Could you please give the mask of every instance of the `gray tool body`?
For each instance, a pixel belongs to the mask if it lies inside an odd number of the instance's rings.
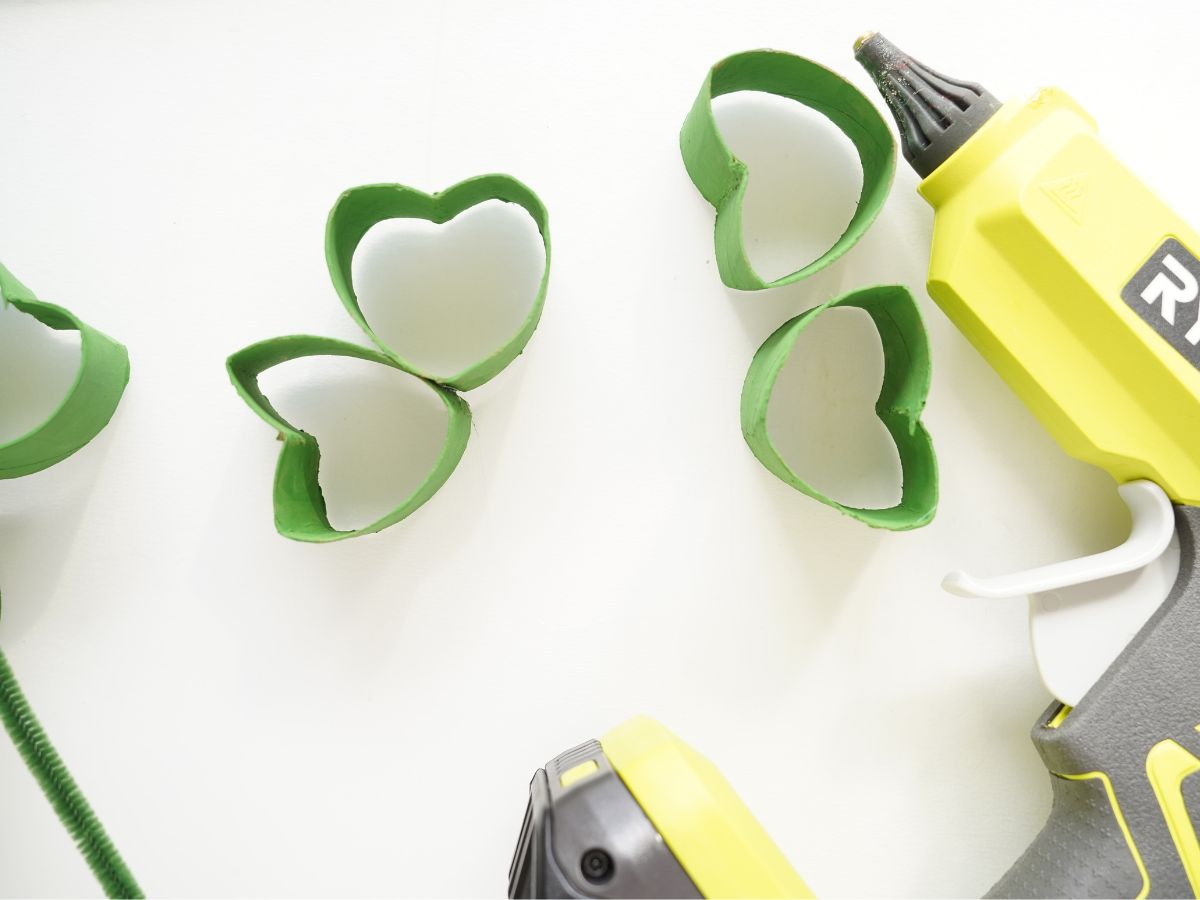
[[[992,889],[989,897],[1194,897],[1182,853],[1168,824],[1169,802],[1179,799],[1187,813],[1177,828],[1186,848],[1200,829],[1200,774],[1185,775],[1180,784],[1166,783],[1163,803],[1156,792],[1150,754],[1169,740],[1191,756],[1200,757],[1200,508],[1176,507],[1181,572],[1169,596],[1084,699],[1053,728],[1062,706],[1055,702],[1033,728],[1032,739],[1051,774],[1053,805],[1047,823],[1026,851]],[[1110,802],[1106,778],[1117,804]]]
[[[702,896],[607,759],[599,742],[593,740],[560,754],[535,773],[530,786],[530,799],[509,875],[509,898],[574,898],[578,897],[631,898],[698,898]],[[563,775],[579,764],[596,763],[596,772],[564,786]]]

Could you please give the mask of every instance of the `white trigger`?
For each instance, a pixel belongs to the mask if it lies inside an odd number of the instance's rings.
[[[1134,480],[1117,488],[1132,514],[1131,536],[1121,546],[1096,554],[1001,577],[977,578],[962,572],[951,572],[942,583],[946,590],[959,596],[993,598],[1029,596],[1031,643],[1042,680],[1054,696],[1068,706],[1076,706],[1170,592],[1179,572],[1179,549],[1172,503],[1157,483]]]

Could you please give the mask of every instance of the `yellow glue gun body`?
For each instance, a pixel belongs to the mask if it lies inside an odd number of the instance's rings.
[[[1029,596],[1031,642],[1044,681],[1057,698],[1034,726],[1032,738],[1050,773],[1054,800],[1046,824],[1024,853],[993,887],[988,897],[1093,897],[1200,896],[1200,794],[1195,793],[1200,767],[1200,675],[1195,644],[1200,633],[1200,258],[1200,238],[1101,145],[1092,119],[1061,90],[1044,89],[1027,101],[1001,105],[982,86],[943,75],[904,53],[877,33],[858,42],[855,52],[894,113],[906,157],[923,179],[918,190],[936,208],[929,278],[930,295],[1069,453],[1111,473],[1131,511],[1130,539],[1113,550],[1001,577],[946,576],[946,588],[966,596]]]
[[[1094,120],[1061,90],[1045,89],[1026,102],[1006,103],[956,152],[923,181],[918,190],[937,209],[928,283],[931,296],[1071,455],[1105,469],[1121,483],[1143,478],[1158,483],[1177,504],[1200,505],[1200,299],[1199,237],[1098,142]]]

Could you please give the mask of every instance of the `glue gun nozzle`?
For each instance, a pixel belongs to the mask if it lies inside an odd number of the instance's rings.
[[[999,101],[977,84],[943,75],[903,52],[878,32],[866,32],[854,43],[854,56],[871,76],[896,120],[904,154],[920,176],[925,178],[973,135],[999,107]]]

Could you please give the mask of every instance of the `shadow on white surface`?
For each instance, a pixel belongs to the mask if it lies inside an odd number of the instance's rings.
[[[365,235],[353,262],[354,283],[365,315],[378,335],[390,348],[421,370],[448,377],[479,361],[506,343],[521,327],[535,298],[544,259],[541,237],[527,213],[518,206],[493,200],[467,210],[443,226],[416,219],[394,219],[377,224]]]
[[[868,508],[887,508],[899,502],[901,482],[898,454],[893,440],[873,410],[883,377],[882,343],[867,313],[857,309],[832,309],[816,318],[804,331],[781,372],[768,411],[768,429],[777,449],[791,468],[814,488],[846,505]]]
[[[1047,702],[1031,696],[1028,704],[1014,704],[1012,696],[995,691],[996,684],[1022,685],[1033,696],[1040,689],[1031,673],[1015,676],[1013,664],[1007,663],[972,673],[968,679],[958,677],[926,686],[923,707],[914,714],[884,716],[877,729],[878,747],[900,728],[914,729],[923,736],[929,752],[921,753],[918,744],[903,766],[890,773],[922,787],[920,806],[905,808],[893,805],[886,820],[897,828],[913,817],[932,818],[955,823],[953,841],[924,847],[910,860],[913,881],[929,886],[929,896],[947,896],[945,862],[947,855],[978,856],[981,845],[993,850],[998,861],[976,868],[973,896],[983,896],[1026,848],[1037,831],[1027,824],[1042,822],[1050,811],[1050,777],[1028,734]],[[1006,778],[1031,788],[994,799],[990,805],[982,806],[945,764],[947,757],[970,758],[977,755],[980,740],[1004,755]],[[840,815],[846,833],[853,834],[857,823],[855,814]],[[860,790],[859,802],[869,804],[877,787],[871,779],[872,786]],[[863,768],[879,758],[864,752]],[[973,698],[971,705],[961,703],[964,692]],[[964,654],[971,653],[970,641],[964,641]],[[847,809],[863,808],[851,802]]]
[[[436,463],[443,446],[448,417],[441,398],[420,379],[379,363],[336,357],[313,357],[285,363],[261,375],[260,384],[279,412],[295,426],[315,436],[322,447],[319,476],[331,524],[340,530],[366,526],[394,509],[420,485]]]
[[[21,637],[40,618],[54,594],[62,573],[67,566],[77,531],[89,502],[95,482],[110,449],[121,413],[119,408],[110,425],[80,451],[49,469],[13,481],[0,481],[0,577],[0,595],[4,599],[0,617],[0,638]]]

